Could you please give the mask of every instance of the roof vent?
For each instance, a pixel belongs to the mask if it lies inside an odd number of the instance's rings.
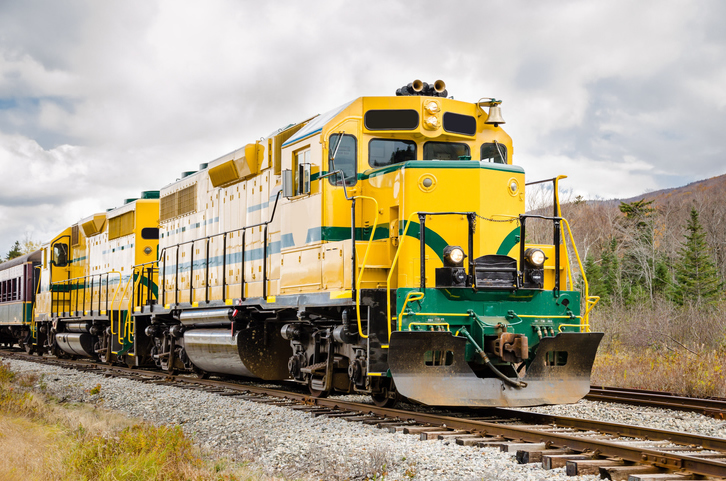
[[[143,191],[142,190],[140,199],[159,199],[160,195],[160,191],[156,190],[153,190],[149,191]]]

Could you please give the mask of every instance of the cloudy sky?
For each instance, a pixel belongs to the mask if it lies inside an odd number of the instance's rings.
[[[414,79],[445,79],[450,95],[466,102],[492,96],[503,99],[504,128],[514,137],[514,162],[525,167],[530,180],[568,174],[567,187],[589,198],[627,197],[726,173],[726,2],[720,1],[450,1],[275,1],[207,0],[203,2],[152,0],[63,1],[1,0],[0,5],[0,254],[5,254],[15,239],[46,240],[65,225],[175,180],[180,174],[291,123],[330,109],[361,95],[387,95]]]

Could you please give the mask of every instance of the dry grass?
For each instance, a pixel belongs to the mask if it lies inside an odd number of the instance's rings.
[[[597,306],[591,321],[593,331],[606,332],[593,368],[592,383],[598,385],[648,389],[666,391],[694,397],[726,397],[726,304],[703,306],[677,307],[665,300],[628,306]]]
[[[0,464],[0,480],[6,481],[47,480],[62,480],[65,473],[62,456],[64,452],[58,448],[72,441],[59,428],[37,423],[27,418],[8,415],[0,415],[0,452],[3,458]]]
[[[608,353],[599,353],[593,369],[592,381],[593,385],[600,385],[666,391],[694,397],[722,397],[726,395],[726,352],[706,351],[694,354],[684,349],[676,351],[654,349],[638,350],[624,350]]]
[[[170,480],[265,480],[272,479],[247,466],[203,455],[191,442],[178,427],[154,426],[86,405],[59,404],[30,389],[39,382],[38,377],[12,373],[6,364],[0,363],[0,454],[4,459],[0,464],[0,480],[115,480]]]

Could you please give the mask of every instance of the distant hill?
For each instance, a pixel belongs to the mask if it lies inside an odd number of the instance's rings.
[[[646,193],[626,199],[615,199],[607,202],[624,202],[629,203],[633,201],[642,199],[649,200],[653,200],[656,205],[660,205],[677,200],[681,202],[687,202],[693,200],[697,197],[707,195],[726,196],[726,174],[691,183],[685,186],[674,188],[655,191]]]

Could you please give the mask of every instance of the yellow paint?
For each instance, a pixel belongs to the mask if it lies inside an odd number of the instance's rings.
[[[352,298],[352,291],[348,290],[345,290],[341,291],[334,291],[330,292],[330,299],[339,299]]]
[[[275,303],[276,301],[276,296],[268,296],[266,300],[267,303]]]

